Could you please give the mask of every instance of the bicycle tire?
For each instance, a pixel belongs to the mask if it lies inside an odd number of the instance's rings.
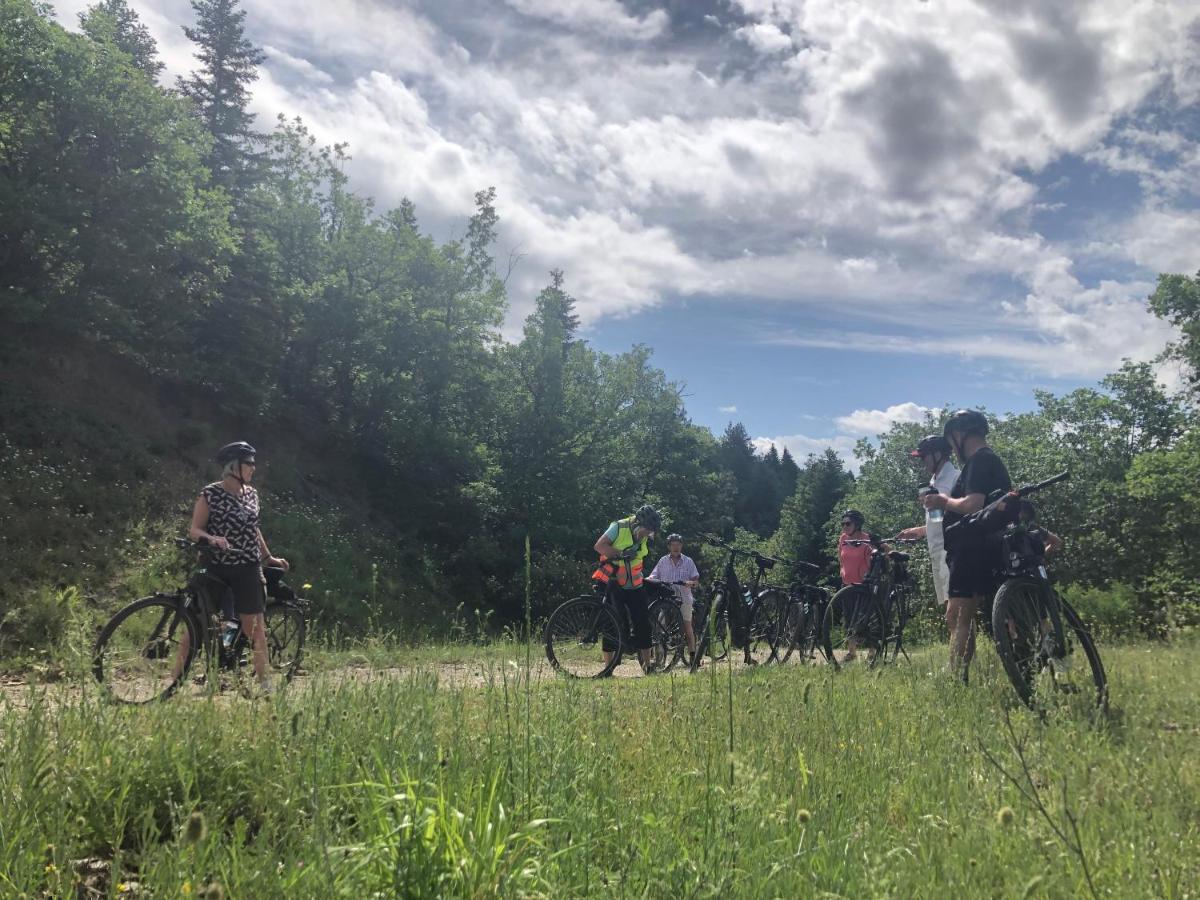
[[[869,664],[874,665],[881,651],[885,618],[877,598],[868,585],[854,584],[845,586],[835,594],[828,604],[822,618],[821,645],[827,662],[835,667],[839,666],[835,650],[848,650],[851,637],[859,638],[859,649],[874,651]],[[839,626],[834,620],[840,617],[842,621]]]
[[[726,659],[729,647],[729,624],[723,591],[714,591],[711,605],[707,608],[702,628],[696,630],[697,650],[690,662],[690,671],[695,673],[699,668],[704,656],[708,656],[714,663]]]
[[[619,619],[611,606],[593,597],[583,596],[565,602],[555,609],[547,620],[543,633],[546,657],[552,668],[567,677],[584,678],[599,678],[609,676],[620,663],[623,650],[622,629]],[[603,654],[605,644],[616,647],[610,660],[604,661]]]
[[[781,665],[787,663],[800,643],[805,629],[807,616],[805,604],[800,596],[790,596],[782,630],[782,638],[776,653],[776,661]]]
[[[1034,578],[1018,577],[1006,580],[996,592],[992,612],[992,635],[1007,676],[1022,703],[1032,708],[1036,679],[1045,664],[1043,621],[1049,614],[1043,585]]]
[[[686,640],[683,629],[683,621],[680,609],[672,600],[660,599],[653,600],[647,609],[651,624],[651,661],[658,672],[668,672],[683,658],[687,648]]]
[[[288,603],[276,602],[267,605],[264,614],[268,655],[268,661],[274,671],[288,682],[292,680],[299,669],[306,637],[306,620],[302,610]]]
[[[92,667],[93,675],[107,696],[115,702],[136,705],[168,699],[186,678],[200,648],[201,631],[193,616],[182,607],[180,597],[157,594],[133,602],[116,613],[102,628],[93,650]],[[173,671],[182,654],[178,672]]]
[[[1063,598],[1057,597],[1065,621],[1064,625],[1071,629],[1083,650],[1088,663],[1093,683],[1096,689],[1096,707],[1102,711],[1108,708],[1108,689],[1106,673],[1098,651],[1088,630],[1075,610]]]
[[[779,589],[768,588],[755,597],[751,606],[749,631],[747,645],[744,649],[744,659],[755,664],[766,665],[776,661],[777,648],[783,638],[783,631],[790,598],[787,593]]]

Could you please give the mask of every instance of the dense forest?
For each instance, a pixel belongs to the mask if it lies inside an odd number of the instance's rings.
[[[266,531],[315,588],[320,622],[346,630],[444,623],[465,609],[499,626],[519,619],[525,596],[525,546],[529,540],[535,612],[582,588],[596,534],[613,518],[649,501],[688,539],[710,532],[824,564],[833,576],[834,518],[848,504],[864,510],[871,529],[885,534],[920,521],[914,495],[921,478],[906,452],[939,422],[900,425],[857,447],[858,476],[832,451],[798,461],[774,449],[758,454],[744,426],[733,422],[720,436],[690,422],[679,385],[654,365],[651,349],[637,344],[616,357],[599,352],[581,335],[567,272],[551,271],[517,342],[500,337],[509,297],[494,257],[503,199],[482,184],[458,239],[440,243],[424,231],[413,203],[382,211],[348,183],[346,146],[320,147],[301,121],[281,118],[267,131],[246,109],[262,53],[247,40],[236,0],[193,0],[196,69],[168,86],[151,36],[123,0],[103,0],[81,16],[78,34],[57,24],[48,7],[28,0],[0,0],[0,413],[0,454],[5,470],[0,531],[7,578],[0,590],[0,651],[27,645],[67,626],[63,605],[109,606],[175,574],[180,561],[158,545],[180,531],[195,489],[216,475],[207,459],[226,440],[247,439],[261,449]],[[1193,403],[1200,394],[1200,279],[1166,274],[1148,304],[1180,328],[1180,342],[1166,353],[1185,372],[1186,389],[1169,394],[1146,363],[1129,363],[1096,386],[1060,396],[1038,393],[1036,412],[995,416],[994,443],[1018,481],[1070,468],[1076,479],[1046,498],[1041,518],[1068,542],[1056,575],[1096,621],[1160,634],[1196,615],[1200,561],[1188,544],[1200,531],[1200,437]]]

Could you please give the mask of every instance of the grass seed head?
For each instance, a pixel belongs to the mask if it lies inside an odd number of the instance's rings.
[[[996,818],[998,824],[1002,826],[1008,826],[1013,822],[1015,815],[1014,810],[1008,806],[1004,806],[997,811]]]
[[[808,809],[800,809],[797,814],[797,818],[800,824],[805,825],[811,821],[812,815]]]
[[[195,844],[205,839],[207,835],[207,824],[203,813],[199,811],[195,811],[189,816],[184,829],[183,836],[183,842],[186,844]]]

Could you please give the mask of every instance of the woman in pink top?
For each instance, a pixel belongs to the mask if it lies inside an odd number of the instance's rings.
[[[841,522],[841,533],[839,537],[839,551],[840,573],[843,586],[857,584],[862,584],[870,566],[872,547],[869,543],[854,545],[846,543],[851,540],[870,541],[870,535],[862,530],[865,519],[862,513],[854,509],[849,509],[843,514]],[[854,608],[842,610],[843,621],[849,623],[857,621],[865,611]],[[857,635],[851,634],[847,642],[847,661],[855,658],[858,640]],[[859,592],[852,592],[845,599],[850,601],[850,596],[857,596]]]

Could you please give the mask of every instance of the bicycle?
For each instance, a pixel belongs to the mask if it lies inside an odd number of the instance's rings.
[[[711,608],[715,627],[697,630],[698,649],[691,662],[691,671],[697,670],[705,653],[709,655],[717,642],[723,642],[729,647],[743,651],[743,662],[748,665],[767,664],[775,659],[776,648],[782,637],[789,599],[785,591],[773,586],[760,587],[763,575],[777,564],[778,560],[763,555],[756,551],[744,551],[727,544],[709,535],[707,542],[728,551],[723,576],[713,583]],[[756,573],[750,586],[743,589],[736,574],[735,564],[738,556],[750,558],[756,564]]]
[[[836,668],[839,664],[835,651],[840,649],[847,653],[852,641],[867,649],[869,667],[895,660],[902,654],[907,658],[902,641],[903,629],[910,617],[909,600],[913,583],[907,568],[910,554],[890,549],[882,538],[872,537],[868,539],[850,539],[845,542],[853,546],[871,545],[872,549],[868,571],[861,584],[846,585],[833,596],[824,613],[821,628],[821,646],[828,662]]]
[[[596,585],[593,594],[576,597],[562,603],[549,615],[543,630],[545,653],[550,666],[564,676],[580,678],[601,678],[610,676],[623,661],[631,646],[632,627],[624,604],[616,602],[612,595],[619,590],[610,583]],[[648,673],[669,670],[679,659],[678,643],[683,640],[682,619],[678,608],[666,597],[659,595],[646,604],[651,626],[650,664],[643,669]]]
[[[681,610],[682,604],[679,588],[688,584],[684,581],[673,581],[669,582],[648,579],[644,581],[648,595],[654,594],[654,598],[648,606],[652,627],[651,659],[657,671],[668,672],[686,656],[688,649]],[[697,598],[693,597],[693,626],[695,623]]]
[[[991,599],[990,616],[982,609],[978,612],[984,628],[994,641],[1004,669],[1021,702],[1035,708],[1039,687],[1045,686],[1055,693],[1084,696],[1094,690],[1095,700],[1091,707],[1106,710],[1108,698],[1107,678],[1095,643],[1075,610],[1053,589],[1040,552],[1019,517],[1019,499],[1069,479],[1069,472],[1063,472],[1041,482],[1024,486],[992,500],[981,510],[946,528],[948,537],[976,530],[990,540],[999,532],[999,548],[1003,553],[994,572],[1002,582]],[[1074,666],[1076,645],[1082,649],[1087,668]],[[1090,675],[1091,690],[1086,689]]]
[[[185,585],[172,593],[159,593],[134,601],[119,611],[102,628],[93,651],[92,674],[110,699],[123,703],[138,704],[168,699],[186,680],[198,655],[205,654],[208,665],[204,669],[238,669],[245,665],[249,642],[238,623],[237,631],[222,641],[220,609],[226,585],[206,572],[211,552],[205,540],[197,544],[179,537],[174,542],[181,551],[199,551],[201,563]],[[265,610],[269,665],[288,682],[299,669],[306,633],[306,603],[282,580],[283,570],[269,567],[263,569],[270,601]]]

